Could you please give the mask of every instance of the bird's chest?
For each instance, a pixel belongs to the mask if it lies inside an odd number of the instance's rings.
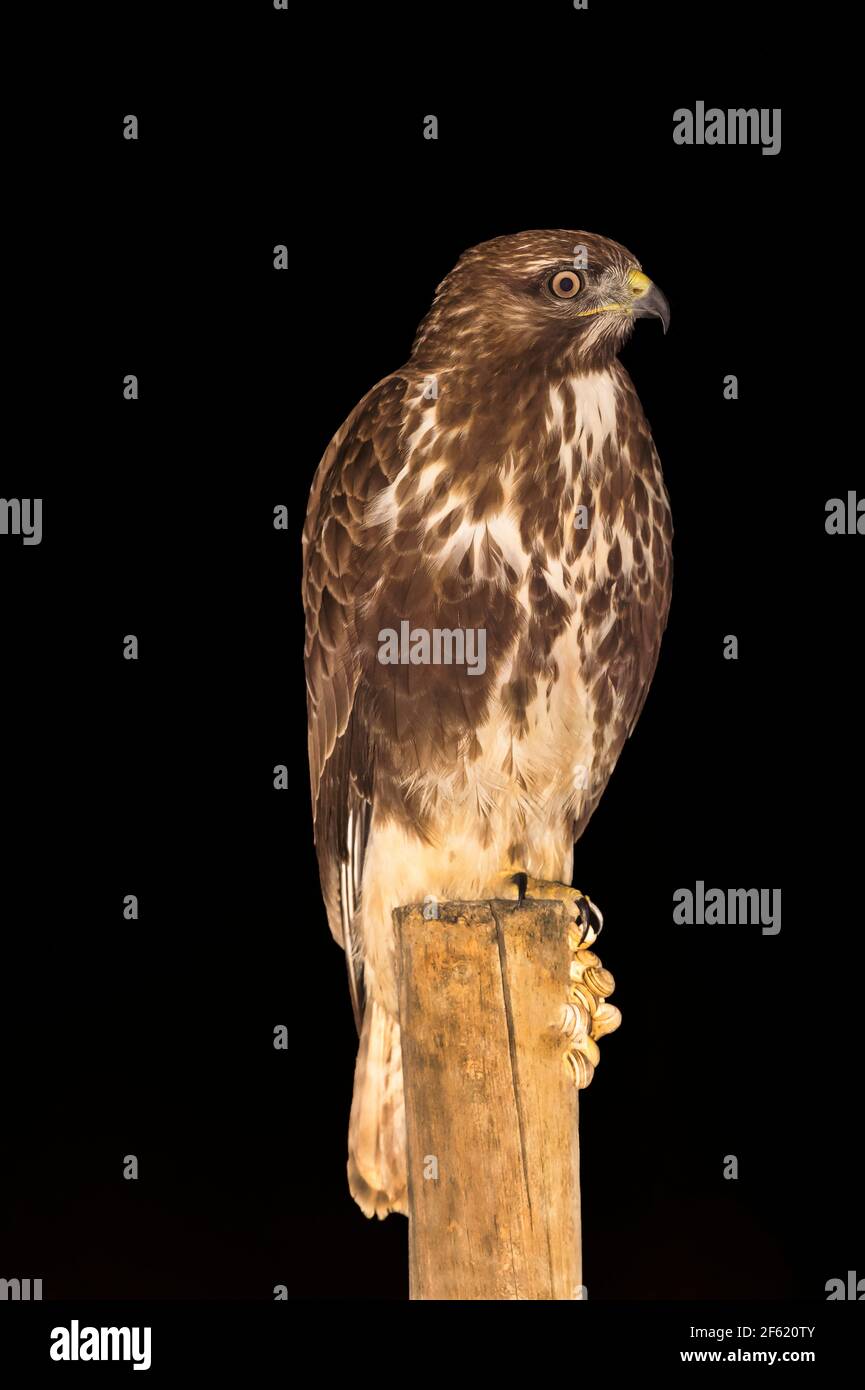
[[[402,565],[401,525],[413,544],[419,515],[418,559],[406,568],[406,586],[413,595],[423,586],[431,622],[447,628],[467,628],[484,661],[463,678],[445,667],[433,670],[424,687],[436,729],[455,727],[463,757],[452,763],[453,738],[430,736],[432,755],[422,776],[456,782],[480,805],[511,797],[518,806],[538,802],[569,806],[580,794],[580,782],[618,739],[618,704],[631,678],[629,652],[646,639],[636,614],[652,582],[648,512],[664,495],[642,413],[637,426],[619,406],[620,385],[609,373],[552,386],[532,429],[496,439],[494,450],[472,452],[470,475],[458,467],[464,452],[451,456],[446,435],[406,468],[416,467],[416,480],[397,522],[392,551]]]

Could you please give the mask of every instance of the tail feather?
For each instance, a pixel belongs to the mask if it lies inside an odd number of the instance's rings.
[[[382,1219],[391,1211],[407,1214],[406,1148],[404,1099],[399,1025],[376,1001],[368,1000],[365,1009],[356,1066],[349,1132],[348,1178],[352,1196],[368,1217],[375,1215]]]

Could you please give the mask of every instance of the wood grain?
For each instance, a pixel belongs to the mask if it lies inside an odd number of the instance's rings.
[[[562,1013],[569,987],[568,922],[561,902],[440,904],[438,919],[424,918],[421,907],[403,907],[394,914],[400,945],[401,989],[400,1002],[408,1149],[410,1293],[411,1299],[576,1299],[582,1296],[577,1091],[563,1062]]]

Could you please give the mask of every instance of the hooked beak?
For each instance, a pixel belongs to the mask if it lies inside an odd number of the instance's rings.
[[[628,276],[628,283],[632,296],[631,311],[635,318],[652,316],[660,318],[665,335],[669,326],[670,318],[670,306],[664,294],[651,280],[640,271],[632,270]]]

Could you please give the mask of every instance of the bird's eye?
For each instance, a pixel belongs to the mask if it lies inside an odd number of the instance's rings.
[[[575,297],[583,286],[578,274],[573,271],[560,271],[550,280],[550,289],[557,297],[569,299]]]

